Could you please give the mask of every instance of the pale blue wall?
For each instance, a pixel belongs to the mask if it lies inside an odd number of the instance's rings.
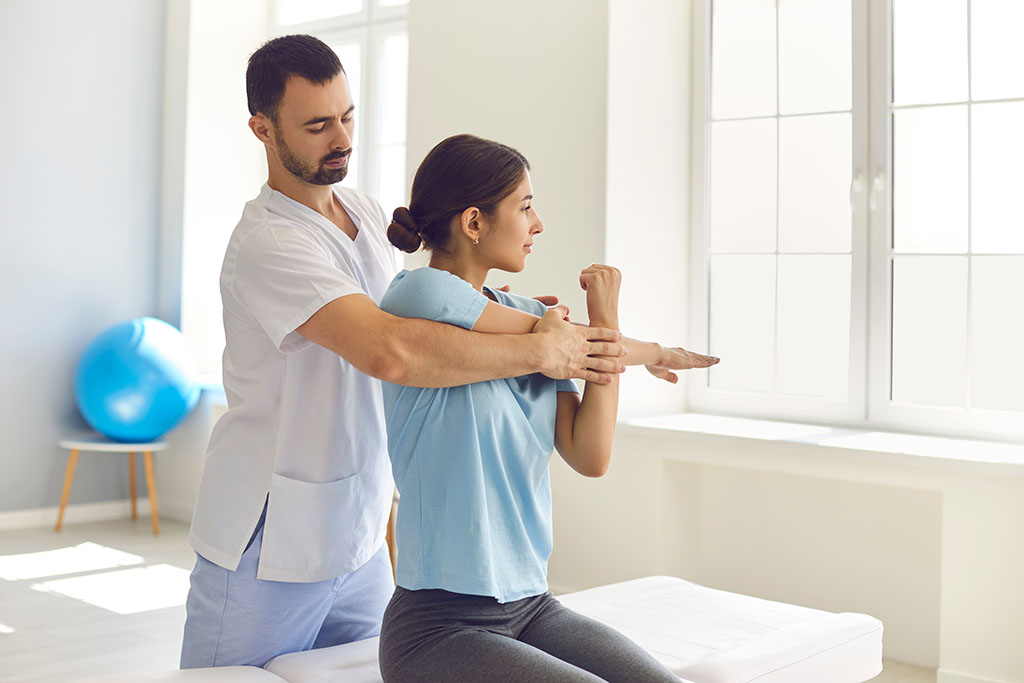
[[[155,313],[161,141],[164,0],[0,0],[0,301],[0,512],[57,505],[66,457],[54,440],[68,429],[82,427],[72,396],[72,376],[77,357],[91,338],[106,326],[125,319]],[[82,454],[70,503],[83,503],[128,497],[124,457]]]

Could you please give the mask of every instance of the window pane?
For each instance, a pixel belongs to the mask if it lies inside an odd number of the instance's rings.
[[[330,46],[338,56],[347,77],[353,102],[356,106],[356,117],[355,140],[353,144],[353,152],[349,159],[347,175],[340,185],[356,189],[360,189],[359,174],[359,142],[364,129],[362,119],[359,115],[359,108],[362,98],[361,88],[362,84],[361,72],[362,66],[362,45],[358,42],[333,43]]]
[[[778,291],[778,389],[780,393],[840,399],[847,397],[849,380],[848,373],[850,326],[851,257],[845,255],[779,256]]]
[[[381,42],[379,101],[380,120],[379,140],[380,144],[404,143],[406,139],[407,79],[408,63],[408,39],[406,35],[394,35],[386,38]]]
[[[911,104],[966,101],[968,96],[967,83],[967,0],[893,0],[893,101],[900,105]]]
[[[384,7],[399,6],[408,4],[409,0],[378,0],[378,5]]]
[[[1021,194],[1024,187],[1024,102],[975,105],[972,114],[972,181],[971,185],[972,237],[972,251],[986,253],[1024,253],[1024,206],[1021,202]]]
[[[1024,353],[1024,309],[1018,301],[1024,289],[1024,256],[991,256],[974,258],[972,262],[972,327],[972,407],[1024,411]]]
[[[408,199],[405,190],[405,144],[383,146],[378,150],[378,161],[377,198],[389,218],[396,207],[407,205]]]
[[[712,118],[728,118],[773,115],[777,112],[776,75],[776,31],[775,0],[715,0],[713,4],[712,27]]]
[[[277,23],[281,25],[290,25],[361,12],[362,7],[362,0],[277,0],[276,5]]]
[[[772,255],[713,256],[710,261],[710,352],[727,360],[709,370],[709,385],[714,388],[745,391],[770,392],[774,390],[775,302],[775,275],[776,257]]]
[[[973,99],[998,99],[1024,96],[1024,42],[1021,38],[1021,32],[1024,25],[1024,3],[1019,0],[971,0],[971,89]]]
[[[339,58],[349,83],[350,90],[353,102],[356,106],[356,120],[359,124],[358,110],[362,102],[362,80],[361,76],[362,66],[362,45],[358,42],[347,42],[345,43],[335,43],[330,45]]]
[[[776,245],[776,119],[769,119],[718,123],[712,124],[711,140],[710,199],[711,249],[717,252],[774,252]]]
[[[784,252],[849,252],[851,243],[851,213],[849,196],[852,170],[851,149],[851,114],[833,114],[784,118],[779,121],[780,144],[779,213],[779,251]]]
[[[779,58],[779,109],[782,114],[849,110],[851,108],[852,86],[851,22],[852,13],[850,0],[787,0],[778,4]]]
[[[903,110],[894,113],[893,166],[893,217],[894,247],[896,251],[916,253],[966,252],[967,246],[967,112],[965,106]]]
[[[934,405],[963,406],[966,398],[967,274],[967,257],[939,256],[908,256],[895,258],[893,265],[892,400]]]

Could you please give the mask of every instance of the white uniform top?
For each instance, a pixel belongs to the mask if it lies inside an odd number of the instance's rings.
[[[220,280],[226,341],[222,370],[229,410],[217,422],[210,440],[189,539],[198,554],[221,566],[234,571],[267,501],[258,579],[308,583],[344,575],[363,565],[382,545],[393,489],[387,450],[380,381],[360,372],[336,354],[303,338],[294,330],[330,301],[351,294],[366,294],[377,304],[397,270],[395,252],[386,239],[386,218],[378,203],[366,194],[341,187],[334,191],[359,231],[355,241],[320,214],[265,185],[257,198],[247,203],[227,247]]]

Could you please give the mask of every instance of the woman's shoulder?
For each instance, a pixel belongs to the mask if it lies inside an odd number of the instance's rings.
[[[503,305],[530,313],[542,317],[548,308],[541,302],[534,299],[503,291],[494,289],[487,287],[488,291],[492,294],[497,302]]]
[[[380,306],[382,310],[403,317],[423,318],[462,326],[471,329],[486,304],[486,298],[466,281],[449,272],[429,267],[423,267],[412,270],[403,270],[395,277],[382,298]]]

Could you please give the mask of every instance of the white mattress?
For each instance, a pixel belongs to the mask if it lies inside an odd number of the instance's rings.
[[[674,577],[649,577],[560,596],[565,605],[620,630],[654,655],[682,679],[696,683],[861,683],[881,672],[882,623],[866,614],[838,614],[706,588]],[[381,683],[377,659],[377,638],[329,648],[283,655],[271,661],[265,668],[292,683]]]
[[[604,586],[559,597],[567,607],[611,625],[645,648],[676,674],[695,683],[823,683],[861,683],[881,673],[882,622],[865,614],[827,612],[708,588],[673,577],[655,576]]]
[[[243,683],[286,683],[282,678],[255,666],[231,666],[229,667],[204,668],[158,672],[116,674],[95,676],[84,679],[79,679],[79,683]]]

